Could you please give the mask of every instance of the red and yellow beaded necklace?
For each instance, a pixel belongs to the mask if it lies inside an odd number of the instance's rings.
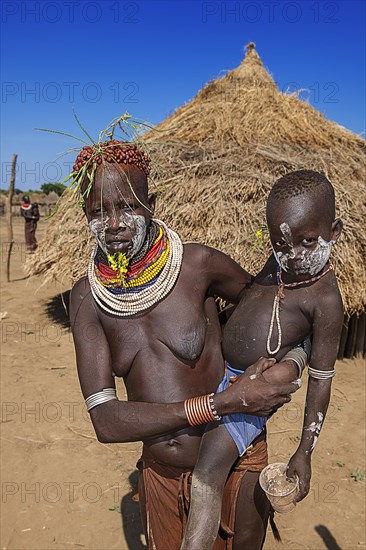
[[[128,258],[124,267],[118,269],[115,266],[107,265],[95,258],[95,274],[100,284],[114,294],[118,294],[138,291],[154,283],[167,262],[169,256],[170,244],[165,229],[160,226],[158,235],[152,246],[141,260],[134,264],[129,265]]]

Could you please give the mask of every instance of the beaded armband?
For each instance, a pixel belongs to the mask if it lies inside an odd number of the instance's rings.
[[[107,402],[111,400],[117,400],[116,390],[113,388],[106,388],[101,391],[91,395],[85,401],[88,412],[95,407],[103,403]]]
[[[222,418],[220,417],[215,409],[214,400],[214,393],[205,395],[185,400],[184,403],[184,407],[188,422],[190,426],[196,426],[201,425],[214,420],[218,421]]]
[[[330,379],[334,377],[336,373],[336,369],[325,371],[315,369],[309,366],[308,367],[308,373],[309,377],[310,377],[321,380],[325,380]]]

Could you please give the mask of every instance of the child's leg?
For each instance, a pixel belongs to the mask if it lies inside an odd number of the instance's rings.
[[[215,541],[218,531],[220,522],[223,490],[231,468],[239,454],[237,446],[225,426],[221,424],[207,429],[202,439],[198,460],[192,476],[191,501],[189,515],[181,550],[196,550],[211,549]],[[275,366],[263,373],[267,381],[274,383],[295,381],[299,376],[298,367],[291,361],[286,361]],[[243,418],[247,417],[244,430],[242,444],[244,448],[250,444],[260,432],[268,419],[251,415],[240,415],[243,423]],[[234,419],[233,421],[233,431],[236,431]]]
[[[220,522],[222,500],[224,487],[231,468],[239,454],[237,447],[224,425],[220,424],[206,430],[202,439],[197,463],[194,470],[192,478],[190,511],[181,550],[211,550],[217,536]]]

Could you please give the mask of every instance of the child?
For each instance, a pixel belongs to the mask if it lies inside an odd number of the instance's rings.
[[[309,493],[311,473],[311,456],[323,424],[329,401],[331,385],[343,319],[343,305],[332,265],[329,261],[330,252],[342,229],[342,221],[335,218],[334,188],[325,176],[313,171],[301,170],[285,175],[276,182],[268,197],[266,214],[273,253],[244,295],[226,325],[223,336],[223,353],[228,362],[226,376],[217,391],[222,391],[228,385],[231,374],[238,375],[261,356],[269,356],[279,361],[289,350],[304,340],[308,335],[312,335],[312,347],[310,365],[308,369],[309,378],[302,435],[299,447],[289,462],[288,477],[299,476],[299,492],[297,500],[303,499]],[[219,424],[209,424],[203,437],[198,460],[192,477],[191,506],[182,549],[206,550],[212,548],[219,528],[222,494],[229,471],[238,457],[243,455],[254,438],[259,435],[268,418],[239,414],[225,416]],[[288,381],[289,372],[275,366],[264,373],[265,378],[273,383]],[[299,378],[295,368],[291,380]]]

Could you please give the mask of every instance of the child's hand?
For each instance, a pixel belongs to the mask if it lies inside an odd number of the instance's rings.
[[[299,489],[298,494],[296,500],[298,502],[305,498],[309,492],[310,488],[311,472],[311,460],[310,455],[306,455],[302,450],[297,450],[294,455],[290,459],[287,471],[287,476],[291,478],[297,475],[299,479]]]

